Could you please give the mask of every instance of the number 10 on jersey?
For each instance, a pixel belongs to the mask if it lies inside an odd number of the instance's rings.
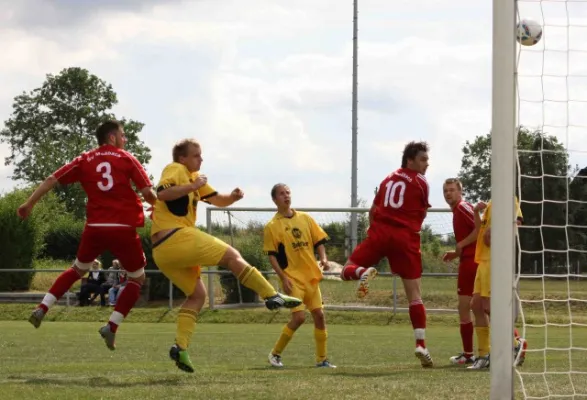
[[[384,205],[385,207],[389,206],[393,208],[401,208],[404,203],[404,197],[406,189],[406,183],[402,180],[396,182],[392,181],[387,182],[386,187],[386,191],[384,201]]]

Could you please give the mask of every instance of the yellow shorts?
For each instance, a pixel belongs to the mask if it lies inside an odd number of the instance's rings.
[[[292,283],[292,290],[290,294],[292,296],[302,300],[303,304],[290,310],[292,312],[304,311],[306,309],[311,312],[312,311],[323,307],[322,299],[319,282],[311,282],[303,283],[290,277],[289,278]]]
[[[483,297],[491,297],[491,265],[490,261],[481,261],[478,266],[475,279],[474,286],[473,294],[479,294]]]
[[[208,267],[217,265],[222,258],[229,247],[228,244],[194,227],[180,229],[153,247],[153,258],[157,266],[168,279],[188,296],[192,294],[194,290],[201,271],[200,266]]]

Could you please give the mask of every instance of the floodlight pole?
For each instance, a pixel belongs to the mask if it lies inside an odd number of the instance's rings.
[[[358,127],[358,109],[357,111],[358,103],[357,93],[358,81],[358,0],[354,0],[353,5],[353,62],[352,85],[352,155],[351,188],[351,207],[358,207],[358,181],[357,177],[358,169],[357,165],[358,153],[357,139]],[[357,246],[358,216],[356,212],[351,212],[350,221],[351,251]]]

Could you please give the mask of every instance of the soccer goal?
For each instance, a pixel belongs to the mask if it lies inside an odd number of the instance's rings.
[[[587,247],[587,0],[493,0],[492,186],[493,217],[492,222],[491,373],[491,399],[523,398],[528,399],[571,398],[587,398],[587,268],[585,264]],[[533,46],[520,46],[516,40],[516,24],[523,18],[532,18],[544,28],[541,40]],[[524,366],[514,367],[513,330],[516,325],[529,344]],[[524,214],[524,224],[517,229],[513,197],[518,195]],[[520,288],[534,287],[532,291],[516,290]],[[535,293],[529,297],[518,293]]]

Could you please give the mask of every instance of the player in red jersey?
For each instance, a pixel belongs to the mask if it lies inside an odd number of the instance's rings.
[[[450,261],[460,257],[457,282],[458,302],[458,308],[460,320],[460,331],[463,348],[463,352],[450,358],[450,362],[454,364],[473,364],[475,361],[473,343],[474,328],[471,316],[471,303],[478,264],[475,261],[475,253],[478,230],[475,225],[474,212],[474,207],[462,199],[462,184],[457,178],[451,178],[446,180],[443,186],[444,197],[453,212],[453,229],[456,242],[455,250],[444,253],[443,261]]]
[[[145,278],[144,267],[146,262],[141,243],[135,228],[144,226],[144,214],[141,201],[131,186],[131,180],[149,204],[154,204],[156,199],[152,184],[143,167],[135,157],[124,150],[126,139],[122,125],[116,121],[107,121],[100,125],[96,132],[99,147],[84,153],[49,176],[18,209],[18,215],[22,218],[28,217],[36,203],[58,183],[64,185],[80,182],[88,198],[86,209],[86,223],[74,264],[58,277],[42,301],[30,316],[29,322],[38,328],[49,309],[74,283],[86,274],[95,259],[107,249],[119,260],[126,271],[129,282],[118,300],[107,325],[99,330],[109,349],[114,350],[114,339],[118,326],[126,316],[140,296],[140,290]]]
[[[402,279],[405,292],[409,302],[409,314],[413,326],[416,343],[415,355],[419,358],[423,367],[433,367],[433,362],[425,343],[426,313],[421,297],[420,283],[422,272],[422,264],[420,246],[420,231],[430,205],[428,200],[429,196],[429,187],[424,175],[428,167],[428,145],[424,142],[410,142],[404,148],[401,168],[387,176],[381,183],[369,212],[370,226],[367,233],[367,238],[358,245],[349,258],[341,273],[342,280],[359,280],[357,292],[358,297],[364,297],[368,292],[369,281],[377,275],[376,269],[370,266],[377,264],[383,257],[387,257],[392,273],[399,275]]]

